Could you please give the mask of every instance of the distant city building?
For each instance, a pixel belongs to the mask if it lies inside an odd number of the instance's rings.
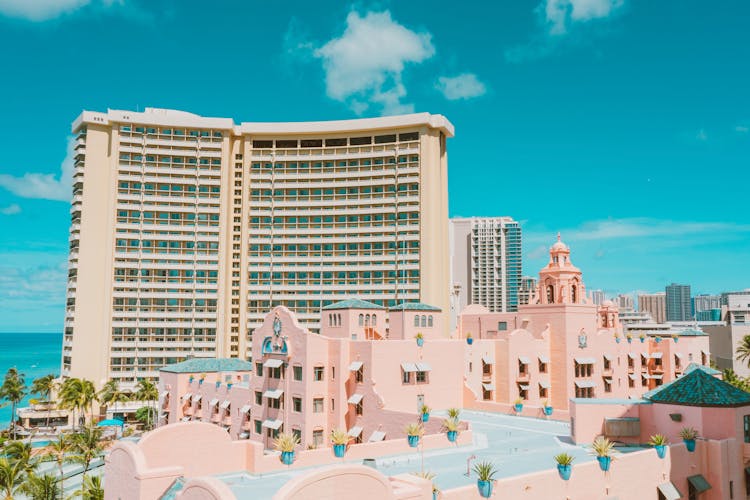
[[[655,294],[642,294],[638,295],[638,310],[642,312],[648,312],[652,318],[657,323],[664,323],[666,320],[666,293],[657,293]]]
[[[691,300],[693,313],[698,320],[698,313],[716,309],[720,310],[721,306],[721,295],[712,295],[703,294],[694,296]]]
[[[709,334],[710,344],[712,355],[717,367],[721,369],[733,369],[738,375],[746,377],[750,375],[750,370],[747,361],[736,360],[736,352],[744,337],[750,334],[750,289],[742,291],[723,293],[721,296],[723,319],[722,325],[701,326],[703,330]]]
[[[602,305],[602,304],[606,299],[604,291],[600,290],[592,290],[590,293],[591,299],[594,304],[598,305]]]
[[[525,305],[532,304],[535,297],[537,286],[537,280],[535,277],[527,276],[523,276],[521,282],[521,286],[519,292],[519,305]]]
[[[687,321],[692,318],[690,285],[684,285],[673,283],[665,288],[666,298],[666,321]]]
[[[629,295],[619,294],[614,302],[617,305],[621,312],[624,310],[634,310],[634,301],[633,297]]]
[[[521,228],[518,222],[509,217],[472,217],[450,219],[451,263],[451,274],[453,283],[462,287],[458,302],[458,312],[471,303],[483,305],[493,312],[509,312],[516,311],[518,306],[522,267],[521,256]]]
[[[715,308],[706,310],[696,311],[695,316],[696,321],[702,322],[709,321],[713,322],[717,321],[721,321],[721,308]]]

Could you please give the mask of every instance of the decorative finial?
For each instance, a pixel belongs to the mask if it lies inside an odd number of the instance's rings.
[[[557,234],[557,241],[560,242],[561,240],[561,234],[559,231]]]

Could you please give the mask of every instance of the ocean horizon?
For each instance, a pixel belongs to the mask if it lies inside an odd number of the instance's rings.
[[[0,332],[0,377],[4,377],[8,369],[14,367],[24,375],[26,385],[29,389],[34,379],[49,374],[59,375],[61,363],[62,343],[62,333],[48,332],[43,333],[35,332]],[[0,408],[0,427],[7,427],[11,419],[11,408],[9,404]],[[25,397],[19,406],[26,406],[29,399],[38,397],[38,395],[30,394]]]

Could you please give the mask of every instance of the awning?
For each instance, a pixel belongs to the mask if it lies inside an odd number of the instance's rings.
[[[634,374],[630,374],[628,375],[631,380],[636,380],[638,379],[638,375]]]
[[[484,364],[491,365],[495,363],[494,359],[495,358],[488,354],[485,355],[481,357]]]
[[[526,364],[526,365],[530,364],[530,361],[528,357],[523,356],[519,356],[519,358],[518,359],[521,364]]]
[[[251,405],[247,404],[249,405],[245,405],[240,409],[240,413],[245,414],[251,411]]]
[[[210,407],[213,407],[217,405],[219,401],[217,398],[215,398],[211,400],[209,404]]]
[[[368,441],[371,442],[376,442],[383,441],[385,437],[385,432],[379,431],[375,431],[370,437]]]
[[[663,353],[661,352],[655,352],[650,355],[651,360],[652,359],[661,359],[663,355]]]
[[[710,353],[709,352],[705,350],[701,350],[702,354],[707,355],[705,356],[709,356]],[[710,488],[710,485],[709,486]]]
[[[349,429],[348,434],[351,438],[356,438],[360,436],[362,432],[362,427],[356,426]]]
[[[606,381],[611,383],[612,379],[612,376],[603,376],[603,379]]]
[[[199,394],[194,396],[193,401],[195,403],[199,403],[202,399],[202,395]]]
[[[634,353],[629,353],[627,354],[630,359],[636,359],[637,355]]]
[[[538,357],[539,361],[546,364],[549,363],[549,357],[546,355],[539,355]]]
[[[415,364],[413,363],[401,363],[402,370],[407,373],[412,372],[416,372],[417,368]]]
[[[248,439],[250,435],[249,433],[245,432],[241,433],[239,435],[240,440],[241,439]]]
[[[494,391],[495,389],[495,385],[490,383],[483,383],[482,386],[485,391]]]
[[[283,424],[283,420],[274,420],[271,419],[263,421],[262,426],[262,427],[269,428],[274,430],[278,430]]]
[[[683,358],[683,354],[681,353],[675,353],[675,356],[681,359]]]
[[[551,387],[549,380],[545,379],[540,379],[538,383],[540,387],[547,389]]]
[[[181,422],[187,422],[191,420],[191,417],[187,416],[181,419]]]
[[[711,488],[710,484],[702,475],[699,474],[691,476],[687,478],[690,484],[695,488],[697,493],[701,493]]]
[[[522,390],[527,390],[529,389],[529,385],[525,384],[519,384],[519,388]]]
[[[182,402],[188,402],[190,401],[192,397],[192,393],[187,393],[183,395],[181,399],[184,401]]]
[[[363,365],[363,362],[359,361],[353,361],[349,366],[349,371],[357,371],[361,369]]]
[[[603,354],[604,359],[608,361],[612,361],[613,360],[613,356],[610,354],[607,353]]]
[[[423,362],[419,362],[415,364],[418,372],[427,372],[431,371],[431,366],[427,363]]]
[[[221,403],[220,408],[225,410],[230,407],[231,403],[229,400],[226,400]]]
[[[359,405],[363,398],[363,394],[354,394],[348,399],[348,403],[354,405]]]
[[[277,359],[269,359],[264,362],[263,367],[266,368],[278,368],[282,366],[283,364],[283,360]]]
[[[278,399],[282,396],[284,391],[281,389],[277,389],[273,390],[268,390],[264,392],[263,397],[268,398],[274,399]]]
[[[159,397],[163,399],[169,395],[169,391],[165,391],[167,390],[163,391],[159,394]]]
[[[653,374],[649,377],[652,379],[662,379],[663,377],[663,375],[661,374]]]
[[[573,359],[575,360],[575,362],[582,365],[589,364],[595,364],[596,360],[593,358],[581,357],[577,357]]]
[[[658,485],[658,489],[667,500],[678,500],[682,497],[681,493],[677,489],[672,482],[666,482]]]
[[[581,381],[575,381],[575,385],[580,388],[591,388],[596,386],[596,382],[587,380],[583,380]]]

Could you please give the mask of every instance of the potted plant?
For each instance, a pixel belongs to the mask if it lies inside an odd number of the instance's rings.
[[[422,347],[424,343],[424,338],[422,333],[420,332],[418,333],[417,333],[415,337],[417,345],[420,347]]]
[[[553,412],[553,408],[550,403],[549,399],[546,399],[543,406],[543,411],[545,416],[551,416]]]
[[[443,424],[443,428],[446,433],[447,437],[450,442],[455,442],[458,434],[460,425],[460,421],[456,418],[447,418]]]
[[[473,467],[473,471],[477,474],[477,485],[480,496],[484,498],[489,498],[492,496],[494,476],[496,475],[497,470],[492,462],[486,461],[477,462]]]
[[[626,339],[628,343],[632,343],[633,338],[632,334],[627,334],[626,337]]]
[[[337,458],[343,458],[345,454],[347,444],[351,438],[345,430],[341,429],[334,429],[331,434],[331,440],[333,447],[334,453]]]
[[[435,476],[435,474],[428,471],[424,471],[426,472],[421,472],[417,473],[417,472],[411,473],[417,476],[430,481],[432,485],[432,496],[433,500],[437,500],[440,490],[436,485],[433,480]]]
[[[658,457],[661,459],[665,458],[666,452],[666,448],[668,444],[668,440],[665,436],[660,434],[650,436],[649,444],[653,446],[656,450]]]
[[[227,382],[227,388],[228,390],[232,388],[233,384],[232,382]]]
[[[523,402],[524,400],[520,397],[519,397],[515,399],[514,404],[514,409],[516,413],[521,413],[523,409]]]
[[[218,380],[215,382],[215,386],[217,390],[221,385],[221,381]]]
[[[656,336],[654,339],[654,340],[657,344],[661,342],[662,341],[662,337],[660,336]]]
[[[406,426],[405,430],[407,434],[408,443],[410,447],[414,448],[418,446],[420,437],[424,434],[424,429],[422,425],[417,423],[411,423]]]
[[[566,453],[562,453],[555,456],[554,458],[557,463],[557,467],[559,475],[562,479],[566,481],[570,478],[572,471],[572,464],[574,457]]]
[[[451,408],[447,410],[448,417],[452,419],[458,419],[460,414],[460,409],[456,408]]]
[[[280,452],[280,461],[286,465],[290,465],[293,463],[295,456],[295,448],[300,442],[299,438],[294,433],[281,433],[275,438],[273,443],[276,450]]]
[[[679,335],[675,333],[676,334],[672,334],[672,338],[676,344],[677,341],[678,343],[679,337]]]
[[[619,334],[614,334],[615,341],[619,344],[621,342],[621,338],[620,338]]]
[[[681,430],[679,434],[685,444],[688,451],[690,452],[694,452],[696,444],[696,439],[698,436],[698,432],[694,428],[690,427],[686,427]]]
[[[643,343],[645,342],[646,336],[644,333],[641,333],[639,336],[640,342]]]
[[[206,374],[204,373],[203,372],[200,376],[199,381],[199,385],[202,385],[206,377]]]
[[[192,375],[190,375],[189,378],[189,384],[192,384],[194,380],[194,376]]]
[[[425,423],[429,421],[430,414],[431,408],[425,405],[422,405],[420,411],[422,422],[426,422]]]
[[[471,333],[470,332],[466,334],[466,341],[468,345],[472,345],[473,343],[473,338]]]
[[[610,467],[614,447],[614,443],[602,436],[598,436],[592,444],[593,452],[596,454],[597,460],[602,471],[607,472]]]

